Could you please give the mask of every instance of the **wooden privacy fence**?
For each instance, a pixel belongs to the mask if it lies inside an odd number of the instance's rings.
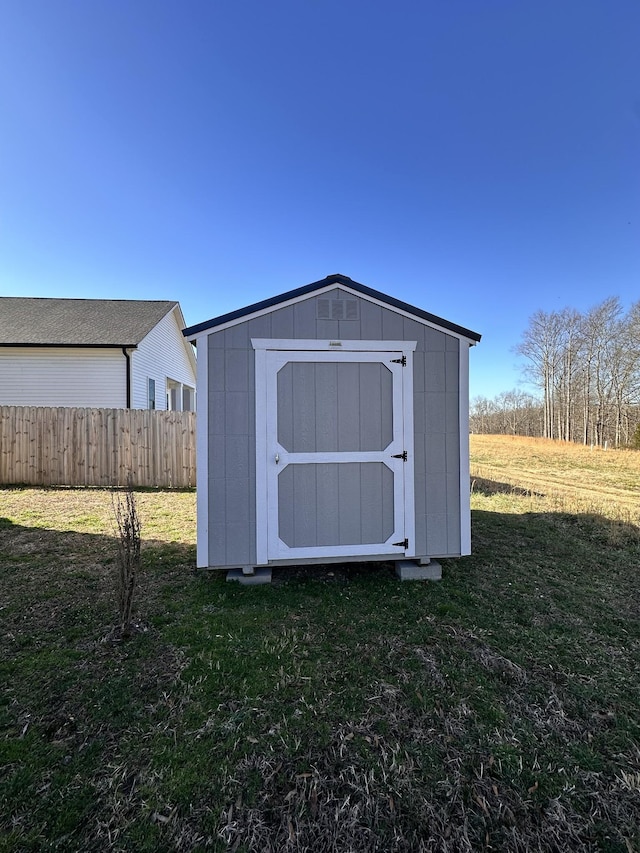
[[[133,485],[139,487],[182,488],[195,486],[196,453],[195,430],[195,414],[190,412],[112,409],[0,406],[0,484],[88,486],[125,486],[130,478]]]

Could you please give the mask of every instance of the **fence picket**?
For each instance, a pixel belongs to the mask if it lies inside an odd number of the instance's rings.
[[[191,412],[175,412],[141,410],[0,406],[0,485],[26,484],[40,486],[58,485],[75,486],[124,486],[130,477],[134,487],[186,488],[195,486],[195,414]]]

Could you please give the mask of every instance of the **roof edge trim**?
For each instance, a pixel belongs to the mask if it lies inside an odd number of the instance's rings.
[[[470,330],[362,284],[354,281],[348,277],[340,274],[334,274],[323,279],[286,292],[278,296],[269,298],[189,327],[183,330],[184,336],[191,340],[208,331],[223,325],[232,325],[237,321],[241,321],[251,315],[303,297],[325,288],[335,285],[343,286],[359,294],[398,309],[477,343],[482,339],[480,334]]]

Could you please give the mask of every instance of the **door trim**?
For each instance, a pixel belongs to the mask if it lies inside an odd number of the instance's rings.
[[[409,458],[403,465],[404,511],[404,534],[410,545],[405,549],[398,549],[397,557],[415,556],[415,538],[413,412],[413,353],[417,345],[417,341],[372,341],[264,339],[251,339],[255,351],[256,451],[256,565],[265,565],[269,564],[269,531],[274,522],[272,514],[277,512],[277,507],[269,506],[267,501],[269,464],[268,434],[275,434],[277,412],[268,409],[268,363],[267,352],[276,350],[309,352],[312,361],[312,353],[368,352],[372,354],[391,353],[400,353],[405,357],[406,363],[402,370],[401,386],[403,422],[403,442]],[[303,556],[302,549],[296,549],[297,556],[317,557],[321,560],[320,546],[308,549],[309,553]],[[363,556],[373,552],[370,546],[362,544],[356,547]]]

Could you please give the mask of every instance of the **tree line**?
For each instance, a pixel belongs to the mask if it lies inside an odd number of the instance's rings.
[[[478,397],[471,401],[470,427],[473,432],[500,433],[537,436],[587,444],[625,446],[640,444],[640,302],[635,303],[626,314],[617,297],[610,297],[584,313],[569,308],[550,312],[538,311],[533,314],[516,351],[525,361],[524,376],[539,392],[538,396],[519,391],[504,392],[493,399]]]

